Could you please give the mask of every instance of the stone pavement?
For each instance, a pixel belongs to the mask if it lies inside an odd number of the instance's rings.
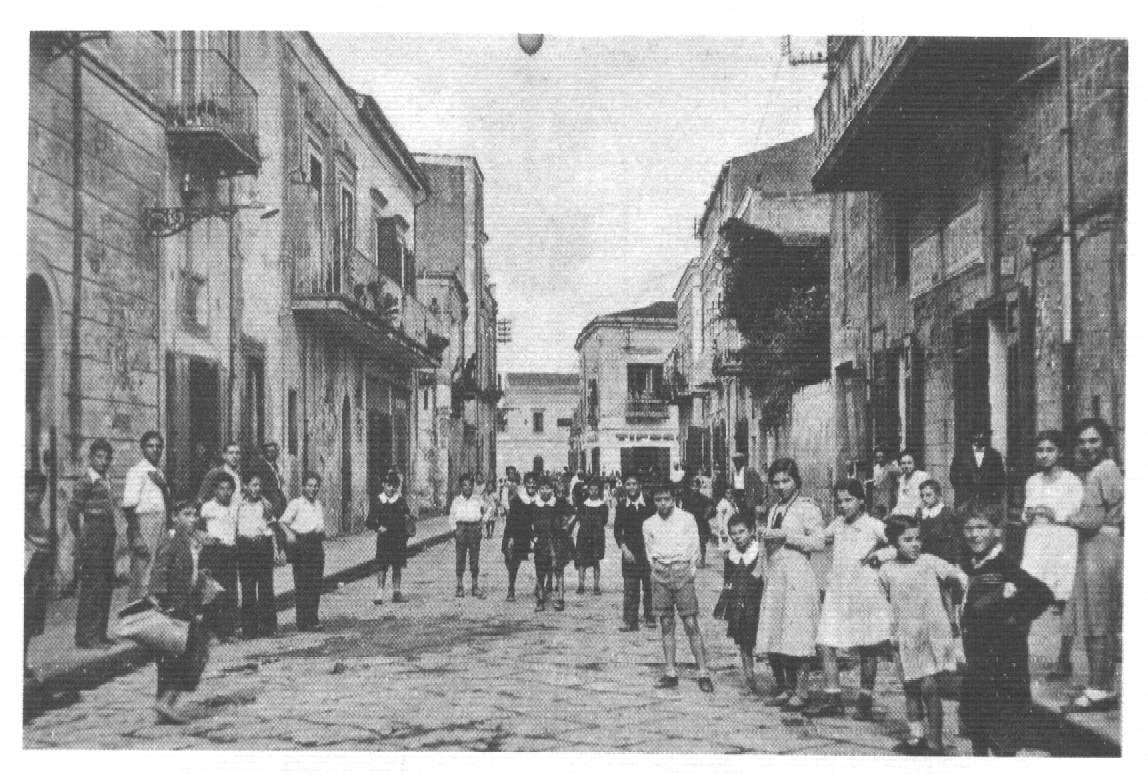
[[[617,551],[610,547],[603,569],[604,596],[568,594],[565,612],[533,612],[532,569],[524,564],[517,603],[505,603],[505,574],[496,539],[483,542],[482,580],[487,599],[454,599],[453,547],[442,544],[411,560],[403,581],[409,604],[373,606],[374,579],[349,584],[324,596],[321,611],[326,631],[299,635],[289,624],[280,637],[214,647],[202,684],[185,707],[193,722],[183,727],[155,725],[150,705],[154,690],[154,667],[148,666],[83,693],[78,702],[48,711],[23,727],[26,747],[187,749],[511,750],[685,752],[755,752],[779,754],[885,755],[904,733],[902,697],[890,663],[881,666],[877,697],[884,716],[880,722],[860,723],[845,719],[784,722],[781,714],[742,691],[735,649],[718,621],[702,617],[717,691],[705,695],[697,689],[686,640],[679,636],[680,688],[667,692],[652,688],[662,666],[658,632],[619,633],[621,589]],[[1072,726],[1045,724],[1029,753],[1063,755],[1083,751],[1072,738]],[[703,610],[711,609],[721,585],[719,565],[699,572],[699,593]],[[955,702],[946,701],[946,736],[952,754],[969,754],[968,741],[956,736]],[[847,690],[856,684],[856,670],[845,672]],[[571,591],[577,583],[571,567],[566,577]]]

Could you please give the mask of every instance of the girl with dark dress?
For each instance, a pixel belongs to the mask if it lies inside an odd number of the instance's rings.
[[[532,474],[527,474],[522,485],[518,487],[514,481],[507,481],[512,490],[508,493],[509,504],[502,542],[502,549],[508,572],[508,591],[506,599],[509,603],[515,601],[515,585],[520,564],[530,556],[533,533],[534,506],[537,490],[536,481]]]
[[[394,590],[391,600],[396,603],[404,603],[408,601],[401,593],[402,568],[405,567],[408,535],[407,524],[411,511],[400,491],[401,481],[396,472],[391,471],[382,484],[382,492],[371,500],[365,526],[377,532],[376,547],[377,592],[373,603],[377,605],[383,604],[387,570],[391,568]]]
[[[959,713],[966,735],[972,742],[974,755],[1014,756],[1019,746],[1020,735],[1031,708],[1028,639],[1030,624],[1055,600],[1047,586],[1021,569],[1016,559],[1002,551],[1001,530],[1004,514],[1000,506],[973,506],[963,513],[963,534],[969,551],[960,566],[969,579],[961,623],[967,670],[962,680]]]
[[[570,532],[574,523],[575,513],[565,501],[556,497],[553,483],[545,479],[539,485],[538,498],[533,507],[533,527],[536,580],[536,613],[544,610],[552,587],[556,597],[553,608],[556,612],[564,609],[564,570],[570,558],[573,548]]]
[[[186,502],[176,505],[172,529],[157,551],[149,582],[149,600],[172,617],[190,622],[186,651],[179,655],[165,655],[157,657],[157,688],[155,709],[160,723],[182,724],[187,720],[176,708],[181,693],[195,691],[208,660],[210,633],[200,615],[209,578],[208,571],[200,568],[200,555],[205,534],[194,503]]]
[[[585,485],[587,496],[579,506],[577,519],[578,529],[575,553],[575,565],[578,570],[578,581],[577,594],[585,594],[585,576],[587,568],[593,568],[593,594],[601,596],[600,581],[600,562],[604,558],[605,536],[605,526],[609,516],[609,506],[602,498],[602,483],[596,479],[590,479]]]
[[[764,587],[764,581],[759,552],[760,547],[745,517],[737,514],[729,520],[727,528],[732,543],[724,561],[724,583],[721,604],[718,611],[727,623],[727,635],[738,645],[743,677],[750,692],[757,692],[754,673],[754,649],[756,645],[760,609]]]

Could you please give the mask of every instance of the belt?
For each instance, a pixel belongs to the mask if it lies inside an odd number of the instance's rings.
[[[1102,525],[1099,529],[1099,533],[1117,536],[1122,536],[1123,533],[1121,527],[1114,525]]]
[[[660,559],[651,559],[650,561],[665,567],[671,567],[679,565],[688,565],[692,564],[692,560],[682,560],[664,561]]]

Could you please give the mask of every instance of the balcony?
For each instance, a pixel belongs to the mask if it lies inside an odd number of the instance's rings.
[[[171,86],[160,103],[167,125],[168,143],[172,153],[183,158],[188,166],[198,171],[227,176],[258,173],[260,163],[258,144],[258,93],[221,51],[210,49],[179,49],[172,52]]]
[[[740,375],[743,370],[742,357],[745,346],[745,341],[732,319],[724,318],[718,320],[714,330],[713,343],[713,375],[718,376],[733,376]]]
[[[626,422],[635,424],[663,422],[669,418],[669,405],[663,400],[650,398],[636,397],[626,401]]]
[[[830,67],[826,87],[815,108],[816,139],[813,184],[815,191],[896,189],[911,181],[916,173],[912,159],[922,151],[922,144],[953,123],[984,120],[1002,105],[1002,99],[1032,59],[1032,38],[955,38],[888,36],[849,36],[830,40]]]
[[[375,261],[356,248],[349,251],[341,260],[325,261],[318,268],[297,270],[291,306],[296,317],[335,337],[348,338],[412,368],[432,368],[440,366],[441,354],[448,342],[442,322],[418,300],[406,294],[396,282],[379,271]]]

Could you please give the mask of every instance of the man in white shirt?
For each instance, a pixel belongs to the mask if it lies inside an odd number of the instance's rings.
[[[323,542],[325,535],[325,523],[322,505],[317,498],[322,482],[321,476],[317,472],[309,471],[304,474],[302,488],[303,496],[290,501],[280,521],[291,549],[292,567],[296,593],[296,625],[300,632],[323,631],[318,615],[325,561]]]
[[[929,475],[924,471],[917,469],[915,458],[911,452],[906,451],[901,454],[898,462],[901,473],[897,480],[897,500],[891,515],[901,515],[915,517],[918,509],[921,505],[920,486],[929,480]]]
[[[211,468],[204,477],[197,496],[197,502],[201,504],[206,502],[214,496],[215,484],[220,474],[225,474],[231,478],[233,484],[232,497],[232,505],[237,505],[240,497],[239,493],[242,489],[239,471],[239,465],[241,457],[241,446],[236,442],[232,441],[225,446],[221,465]]]
[[[695,589],[694,578],[700,554],[697,524],[693,516],[675,506],[672,486],[660,485],[654,489],[655,514],[642,523],[644,543],[651,570],[651,581],[654,613],[660,618],[665,666],[665,673],[656,684],[656,688],[677,688],[676,660],[675,609],[680,616],[698,667],[700,690],[708,693],[713,691],[713,684],[707,668],[704,642],[697,618],[699,608]]]
[[[237,566],[236,559],[237,509],[233,504],[234,490],[231,477],[223,473],[217,473],[212,486],[214,497],[201,505],[200,514],[206,525],[206,536],[201,557],[201,564],[224,589],[205,615],[205,625],[223,642],[231,641],[234,637],[237,613]]]
[[[140,439],[139,444],[143,458],[127,472],[121,505],[127,524],[127,536],[131,550],[129,599],[138,599],[146,594],[155,553],[166,534],[168,490],[166,480],[158,466],[164,450],[164,440],[159,432],[152,430],[144,433]]]
[[[460,478],[461,493],[456,496],[451,505],[448,520],[449,527],[455,532],[456,561],[455,566],[457,583],[455,596],[460,598],[465,596],[463,577],[469,560],[472,596],[481,599],[485,596],[478,586],[479,564],[479,555],[482,538],[483,504],[482,498],[476,495],[474,478],[469,474],[463,474]]]

